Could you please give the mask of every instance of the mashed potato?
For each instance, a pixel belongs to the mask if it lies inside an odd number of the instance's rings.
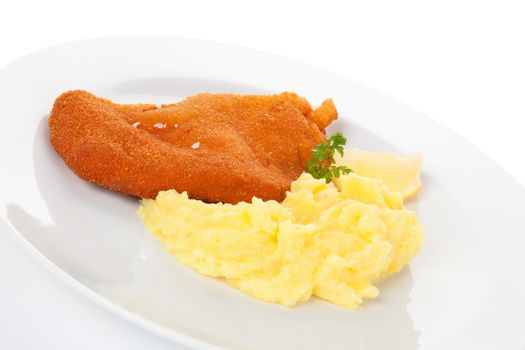
[[[392,192],[380,181],[351,174],[341,177],[337,188],[303,173],[293,184],[283,203],[272,201],[264,202],[254,197],[252,203],[226,204],[211,204],[189,199],[186,193],[178,193],[173,190],[160,192],[155,200],[143,200],[139,213],[149,231],[156,235],[166,247],[178,260],[205,275],[222,278],[245,293],[259,299],[291,306],[314,295],[332,303],[349,308],[356,308],[367,298],[378,297],[378,289],[372,284],[382,277],[399,271],[418,251],[423,241],[423,230],[414,212],[403,209],[403,198],[400,193]]]

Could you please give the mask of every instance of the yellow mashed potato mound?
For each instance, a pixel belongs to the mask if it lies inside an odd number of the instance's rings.
[[[210,204],[188,198],[187,194],[172,190],[160,192],[155,200],[143,200],[139,213],[149,231],[157,236],[178,261],[208,276],[223,278],[241,291],[258,299],[290,306],[309,299],[313,295],[346,308],[356,308],[367,298],[376,298],[379,290],[372,284],[382,277],[399,271],[418,252],[423,241],[423,230],[414,212],[403,209],[403,195],[389,191],[382,181],[351,174],[341,177],[337,188],[304,173],[294,182],[285,200],[281,203],[253,198],[252,203],[226,204]]]

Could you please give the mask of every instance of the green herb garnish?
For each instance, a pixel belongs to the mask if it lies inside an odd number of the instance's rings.
[[[335,160],[334,158],[335,152],[339,153],[341,157],[344,155],[344,146],[346,143],[346,139],[339,131],[329,137],[327,141],[321,143],[314,148],[312,155],[306,166],[305,170],[317,179],[325,179],[326,183],[328,183],[332,181],[334,177],[339,178],[341,174],[347,174],[353,171],[345,166],[335,166]]]

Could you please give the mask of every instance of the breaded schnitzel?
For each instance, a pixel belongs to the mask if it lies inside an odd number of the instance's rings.
[[[112,190],[144,198],[154,198],[160,190],[176,189],[179,193],[186,191],[191,198],[212,202],[236,203],[242,201],[250,201],[253,196],[266,200],[282,200],[291,183],[302,173],[314,147],[325,140],[324,128],[338,117],[333,101],[327,100],[317,109],[313,111],[307,100],[293,93],[283,93],[276,95],[199,94],[174,104],[164,105],[159,108],[152,104],[120,105],[79,90],[64,93],[56,99],[49,120],[51,143],[67,164],[79,177]]]

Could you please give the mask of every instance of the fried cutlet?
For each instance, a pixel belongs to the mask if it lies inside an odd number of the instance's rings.
[[[180,102],[159,107],[151,104],[122,105],[80,90],[65,93],[56,99],[49,118],[51,144],[67,164],[79,177],[109,189],[143,198],[154,198],[159,191],[173,189],[182,192],[186,191],[191,198],[212,202],[234,203],[251,200],[253,196],[266,200],[282,200],[291,183],[302,173],[314,147],[325,140],[324,128],[337,118],[337,112],[331,100],[326,100],[318,109],[313,110],[307,100],[293,93],[271,95],[198,94]]]

